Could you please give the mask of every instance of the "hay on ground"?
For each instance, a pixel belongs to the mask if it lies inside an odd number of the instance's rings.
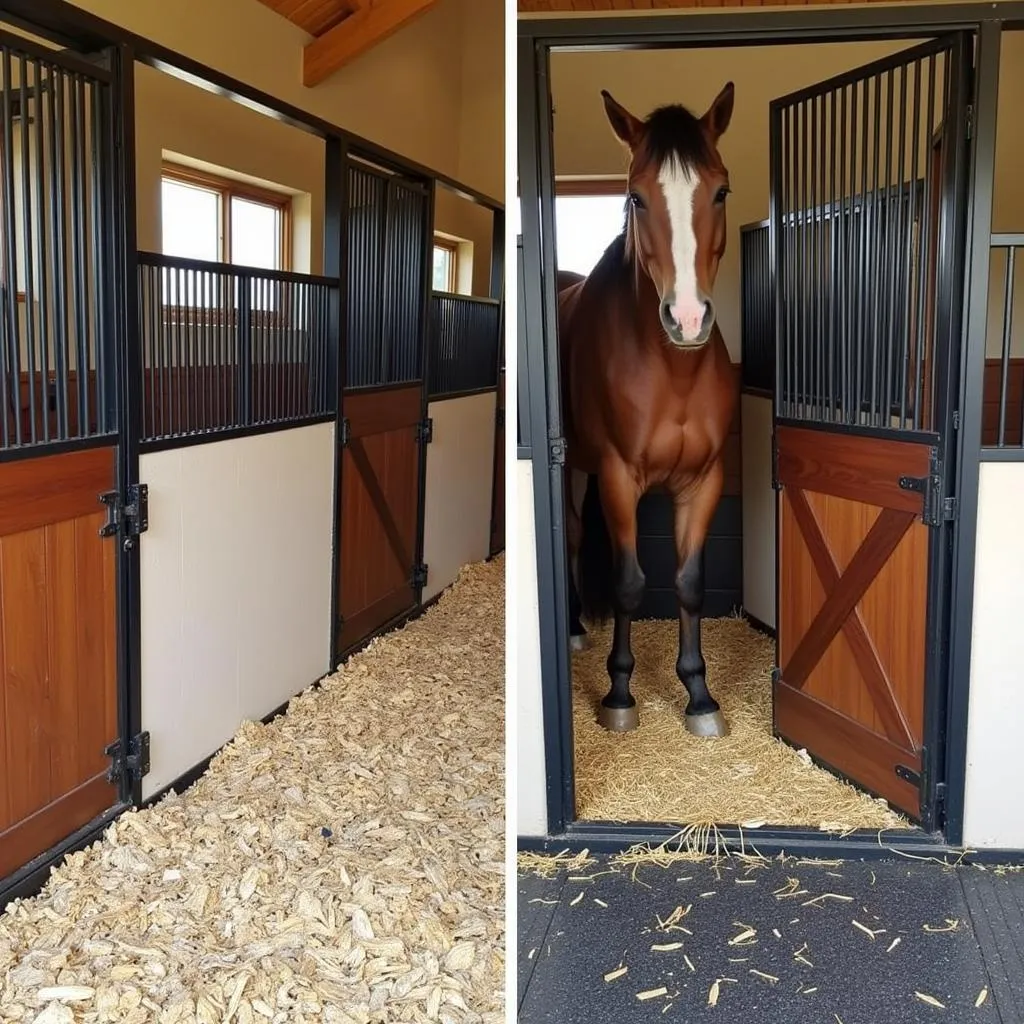
[[[0,1021],[208,1024],[438,1022],[497,1024],[504,1020],[504,568],[498,560],[466,569],[451,591],[423,618],[377,641],[324,682],[291,701],[287,714],[266,725],[246,722],[196,785],[150,809],[125,815],[98,842],[54,872],[41,896],[11,904],[0,918]]]
[[[612,629],[607,625],[590,630],[594,645],[572,657],[577,815],[584,819],[737,824],[753,829],[760,825],[802,825],[840,833],[859,829],[897,829],[911,827],[903,816],[814,764],[772,736],[771,673],[775,643],[740,618],[703,619],[702,644],[711,691],[727,718],[732,732],[727,738],[712,740],[694,737],[686,731],[682,719],[688,696],[675,673],[679,629],[675,621],[638,621],[632,626],[632,647],[636,662],[631,686],[640,714],[640,728],[626,735],[607,732],[596,723],[596,711],[609,686],[606,664]],[[749,837],[756,844],[756,830]]]

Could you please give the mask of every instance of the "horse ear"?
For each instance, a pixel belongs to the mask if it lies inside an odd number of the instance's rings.
[[[622,142],[632,150],[640,138],[642,130],[642,122],[615,100],[607,90],[601,90],[607,116],[616,135]]]
[[[734,102],[734,83],[729,80],[703,116],[702,120],[715,140],[725,133],[731,120]]]

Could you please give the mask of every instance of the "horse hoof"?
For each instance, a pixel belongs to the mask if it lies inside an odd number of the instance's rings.
[[[592,647],[592,641],[587,633],[580,635],[574,635],[570,637],[570,647],[571,651],[576,652],[584,651]]]
[[[598,715],[598,722],[605,730],[615,732],[628,732],[636,729],[639,724],[639,717],[638,710],[635,704],[631,707],[623,708],[608,708],[602,704],[599,708]]]
[[[684,715],[684,719],[686,730],[695,736],[713,738],[722,738],[729,735],[730,729],[724,716],[720,710],[714,712],[692,715],[688,713]]]

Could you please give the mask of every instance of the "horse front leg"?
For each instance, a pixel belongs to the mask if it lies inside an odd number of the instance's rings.
[[[686,731],[701,737],[723,737],[728,735],[729,727],[719,705],[711,695],[706,682],[706,664],[701,649],[700,623],[705,599],[704,564],[704,542],[721,493],[724,474],[720,460],[709,472],[695,493],[685,496],[675,494],[675,540],[677,552],[677,569],[675,587],[679,608],[679,652],[676,667],[677,676],[686,688],[689,698],[684,717]]]
[[[582,606],[578,586],[578,561],[582,530],[582,526],[575,485],[581,476],[584,488],[586,483],[586,475],[574,470],[570,470],[564,474],[565,486],[565,507],[567,542],[569,561],[568,584],[568,594],[570,637],[570,650],[581,651],[590,647],[590,639],[586,629],[582,623]]]
[[[599,494],[611,542],[614,596],[614,624],[612,648],[606,663],[611,685],[609,692],[601,703],[598,719],[600,725],[610,731],[631,731],[639,726],[639,717],[635,699],[630,692],[630,681],[635,665],[635,659],[631,650],[631,621],[642,601],[646,581],[636,554],[636,518],[639,488],[632,474],[624,464],[615,464],[599,473]]]

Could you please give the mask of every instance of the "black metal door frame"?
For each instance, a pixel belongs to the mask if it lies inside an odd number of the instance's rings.
[[[773,398],[773,437],[779,424],[861,436],[909,441],[930,447],[938,459],[937,500],[941,509],[943,502],[955,502],[955,446],[959,412],[959,379],[968,164],[969,104],[973,73],[972,34],[964,32],[938,37],[772,101],[770,108],[770,244],[775,314],[775,384]],[[801,202],[811,201],[801,212],[811,209],[842,222],[847,219],[845,196],[838,207],[815,195],[816,182],[812,182],[809,195],[785,198],[789,156],[795,162],[798,148],[802,165],[800,176],[805,182],[808,163],[814,178],[816,160],[825,184],[824,127],[817,153],[813,113],[809,141],[806,120],[802,124],[799,147],[786,129],[804,103],[825,96],[841,86],[844,90],[843,125],[849,124],[855,140],[860,133],[860,125],[869,121],[865,100],[861,110],[845,110],[845,87],[863,82],[865,98],[869,83],[876,82],[875,103],[881,100],[880,76],[916,61],[920,75],[924,60],[942,55],[946,61],[942,77],[935,85],[938,96],[947,81],[949,86],[940,133],[942,160],[940,180],[936,184],[939,216],[934,239],[926,228],[919,269],[918,288],[927,289],[925,276],[930,248],[934,244],[936,256],[931,358],[934,404],[929,406],[935,419],[926,427],[881,425],[883,418],[891,421],[892,409],[879,394],[877,423],[859,428],[828,417],[829,410],[841,409],[845,420],[851,415],[850,404],[854,399],[858,418],[868,396],[863,379],[841,383],[834,371],[831,381],[823,358],[826,347],[834,355],[839,348],[832,316],[834,309],[844,311],[855,304],[851,296],[836,305],[835,290],[817,304],[818,328],[830,341],[817,352],[802,349],[803,330],[789,315],[788,300],[801,291],[800,269],[817,276],[822,268],[806,261],[808,253],[788,252],[784,223]],[[945,749],[948,665],[949,618],[953,522],[941,518],[933,524],[929,534],[924,709],[920,821],[926,832],[939,831],[944,822],[941,816],[946,787]],[[887,226],[885,239],[870,224],[881,216],[888,220],[891,189],[887,183],[884,196],[874,180],[871,192],[860,192],[862,216],[868,219],[861,232],[863,269],[889,261],[888,270],[896,270],[904,256],[895,249],[902,237]],[[835,220],[829,234],[830,258],[839,256],[830,273],[849,288],[851,271],[844,258],[852,225],[840,231],[841,245],[837,247]],[[773,484],[776,494],[775,602],[781,608],[781,575],[780,546],[782,491],[773,465]],[[886,316],[885,296],[876,289],[885,287],[886,272],[875,272],[873,281],[861,282],[871,295],[864,312],[880,308]],[[912,144],[918,152],[923,138],[933,140],[925,149],[924,177],[928,179],[935,140],[930,130],[921,128]],[[890,78],[887,162],[899,147],[892,144],[894,84]],[[920,197],[919,224],[929,224],[931,187],[925,187]],[[851,154],[848,217],[854,216],[857,198]],[[916,157],[905,171],[912,177],[908,192],[918,188]],[[873,158],[876,177],[879,172],[880,143],[876,124]],[[916,330],[921,346],[928,345],[927,319]],[[824,295],[823,280],[809,284],[812,292]],[[814,382],[790,364],[791,360],[812,372]],[[913,131],[905,114],[900,116],[901,132]],[[810,245],[817,244],[822,244],[825,235],[815,229]],[[858,352],[855,364],[867,366],[868,352]],[[921,405],[915,399],[913,424],[921,417]],[[917,394],[924,382],[908,373]],[[877,365],[877,334],[872,347],[872,366]],[[917,308],[917,315],[927,314],[927,297]],[[814,345],[814,306],[811,310],[811,349]],[[868,415],[875,415],[874,382]],[[924,98],[922,90],[905,99],[916,102]],[[776,664],[780,666],[779,639],[776,635]],[[917,358],[917,373],[924,365],[921,352]],[[788,282],[790,266],[796,268],[796,276]],[[887,179],[897,167],[884,167]],[[907,267],[906,285],[909,289],[912,275]],[[908,357],[911,351],[909,335],[905,340]],[[867,151],[864,147],[864,167],[867,171]],[[900,394],[901,413],[906,399]],[[836,167],[834,147],[831,167]],[[794,250],[803,244],[794,240]],[[871,332],[865,323],[864,336]],[[867,189],[866,175],[861,188]],[[885,381],[886,395],[891,382]]]
[[[958,516],[953,528],[952,570],[945,756],[947,790],[945,838],[914,833],[891,841],[888,846],[934,854],[961,842],[966,740],[966,719],[980,443],[983,362],[987,313],[988,241],[991,219],[999,45],[1002,29],[1024,25],[1024,4],[1014,1],[983,9],[973,4],[765,11],[732,14],[519,20],[517,57],[519,175],[524,273],[521,282],[527,322],[521,326],[531,350],[544,358],[529,360],[528,375],[537,558],[543,721],[547,790],[547,836],[536,843],[613,848],[634,842],[668,840],[678,831],[669,824],[578,822],[575,812],[563,495],[564,440],[561,427],[555,278],[543,268],[555,266],[554,218],[553,115],[549,59],[552,50],[565,48],[650,49],[927,38],[962,31],[976,34],[971,165],[965,185],[969,196],[966,231],[970,241],[964,271],[968,289],[961,349],[965,360],[958,387],[960,428],[954,441]],[[833,839],[800,827],[758,831],[759,849],[868,855],[882,849],[875,834]],[[738,846],[744,841],[736,829],[725,828],[722,835]]]

